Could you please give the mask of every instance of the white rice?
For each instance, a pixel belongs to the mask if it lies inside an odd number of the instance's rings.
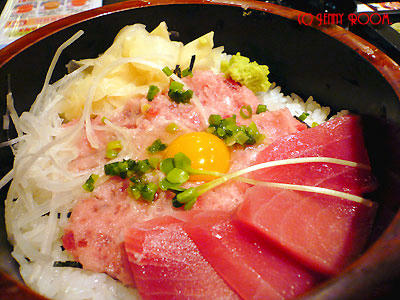
[[[281,86],[276,86],[274,82],[267,92],[258,93],[257,95],[260,99],[262,103],[266,105],[268,110],[273,111],[280,110],[278,109],[288,108],[291,113],[294,117],[300,117],[304,113],[308,114],[304,120],[304,121],[308,126],[313,127],[322,123],[328,120],[328,117],[331,111],[329,107],[325,106],[326,107],[322,106],[315,101],[311,95],[305,102],[302,98],[297,95],[293,93],[289,96],[285,96],[281,91]],[[346,115],[350,112],[346,110],[342,110],[335,115],[330,118]]]

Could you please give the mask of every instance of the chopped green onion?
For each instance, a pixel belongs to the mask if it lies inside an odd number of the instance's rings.
[[[304,112],[297,118],[301,121],[304,121],[309,115],[309,113],[305,112]]]
[[[157,157],[153,156],[148,159],[148,160],[151,167],[155,169],[157,168],[161,160],[159,157]]]
[[[183,92],[183,87],[185,86],[181,83],[176,81],[171,81],[169,89],[168,95],[170,99],[177,103],[182,103],[186,104],[189,103],[193,95],[193,91],[189,89]]]
[[[106,175],[113,176],[118,176],[124,179],[129,175],[129,177],[134,174],[138,175],[142,175],[154,169],[150,164],[148,159],[136,161],[129,159],[130,160],[125,160],[104,165],[104,171]]]
[[[118,140],[114,141],[112,141],[108,143],[107,144],[106,149],[109,150],[115,150],[119,153],[122,148],[122,145],[120,141]]]
[[[240,110],[240,116],[244,119],[248,119],[252,117],[252,109],[250,105],[244,105],[246,106],[242,106]]]
[[[105,124],[105,120],[109,120],[104,116],[101,118],[101,122],[104,124]]]
[[[129,159],[129,161],[123,160],[125,161],[120,162],[116,162],[108,164],[107,163],[104,167],[104,170],[106,175],[114,176],[118,176],[122,178],[122,179],[126,178],[128,172],[130,168],[129,165],[131,164]],[[136,166],[136,162],[135,161],[131,161],[135,164]]]
[[[207,132],[211,133],[224,140],[228,146],[232,146],[236,144],[245,145],[252,145],[260,142],[264,139],[264,135],[260,134],[256,125],[254,122],[247,126],[243,125],[239,127],[236,123],[236,114],[228,118],[222,119],[222,117],[218,115],[210,115],[209,120],[209,126]]]
[[[173,92],[181,92],[183,90],[184,84],[176,81],[171,81],[170,85],[169,90]]]
[[[95,174],[91,174],[90,176],[83,185],[83,189],[89,192],[92,192],[94,189],[94,185],[97,180],[99,177],[99,175]]]
[[[141,191],[141,195],[145,200],[150,202],[153,201],[158,188],[157,184],[156,184],[152,182],[149,183],[144,185],[143,189]]]
[[[212,126],[218,126],[220,123],[222,119],[222,117],[220,115],[212,114],[209,117],[209,124]]]
[[[183,70],[181,74],[183,76],[181,77],[193,76],[193,75],[192,71],[188,68],[187,68]]]
[[[267,111],[267,106],[262,104],[260,104],[257,106],[256,113],[257,114],[259,114]]]
[[[158,94],[160,90],[157,86],[153,85],[150,85],[149,88],[147,95],[147,97],[146,97],[148,101],[152,101],[157,94],[157,92]]]
[[[111,159],[116,158],[118,155],[119,151],[113,149],[110,149],[106,150],[106,158]]]
[[[177,132],[178,130],[179,132],[179,126],[175,123],[171,123],[167,125],[166,130],[167,132],[172,134]]]
[[[243,145],[248,141],[248,137],[245,132],[241,131],[238,132],[233,136],[235,141],[241,145]]]
[[[133,197],[137,200],[141,197],[145,200],[149,202],[153,201],[158,188],[158,185],[152,182],[147,183],[141,178],[132,177],[130,180],[134,184],[130,186],[130,192]]]
[[[147,148],[147,151],[151,153],[151,154],[163,151],[164,150],[167,148],[167,145],[162,143],[162,142],[159,138],[152,143],[152,145]]]
[[[112,141],[107,144],[106,149],[106,158],[112,159],[116,157],[117,157],[118,153],[122,150],[122,146],[120,141],[118,140],[114,141]]]
[[[217,135],[222,138],[226,135],[225,130],[221,128],[217,128],[216,132],[216,136]]]
[[[181,184],[185,182],[189,179],[189,174],[185,171],[181,169],[177,168],[174,168],[170,171],[169,171],[166,177],[166,179],[170,182],[174,184]]]
[[[150,164],[149,160],[147,159],[143,160],[141,160],[137,162],[136,168],[133,170],[136,174],[141,175],[149,172],[153,170],[154,169]]]
[[[173,74],[172,70],[167,66],[162,69],[162,71],[166,74],[164,75],[171,76]]]
[[[315,127],[319,125],[317,122],[313,122],[311,125],[311,127]]]
[[[137,186],[135,184],[134,186],[130,186],[130,189],[129,190],[132,197],[136,200],[140,199],[141,193]]]

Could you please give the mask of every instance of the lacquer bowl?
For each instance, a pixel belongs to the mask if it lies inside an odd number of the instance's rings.
[[[41,88],[48,67],[57,47],[81,28],[86,34],[65,50],[55,69],[53,80],[61,78],[66,73],[65,64],[72,59],[95,57],[109,47],[118,31],[127,24],[144,23],[151,29],[165,20],[171,30],[178,34],[181,41],[186,42],[210,31],[215,31],[215,46],[224,45],[226,53],[241,53],[270,67],[270,79],[279,83],[285,92],[294,92],[303,97],[314,96],[321,104],[330,106],[333,110],[348,109],[362,116],[366,142],[374,172],[379,182],[379,190],[368,196],[379,203],[379,209],[371,238],[366,250],[357,260],[339,275],[324,282],[303,297],[309,299],[372,299],[390,295],[396,288],[396,283],[400,283],[400,214],[398,210],[400,202],[400,113],[400,71],[398,65],[372,45],[342,28],[335,26],[320,27],[316,24],[306,26],[298,22],[299,11],[257,1],[150,0],[146,1],[129,1],[102,7],[60,20],[25,36],[0,51],[0,112],[4,114],[9,77],[18,113],[28,109]],[[10,255],[10,248],[5,234],[2,206],[0,214],[1,256],[0,267],[3,271],[0,295],[7,295],[5,299],[24,299],[15,297],[14,291],[27,295],[28,289],[19,287],[8,289],[13,283],[3,277],[10,276],[18,280],[18,270]],[[6,174],[12,167],[12,155],[9,149],[1,148],[0,153],[0,176]],[[13,137],[13,132],[2,130],[0,136],[2,141]],[[1,200],[5,198],[7,187],[1,191]]]

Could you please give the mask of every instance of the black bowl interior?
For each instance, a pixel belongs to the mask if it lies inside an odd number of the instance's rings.
[[[9,74],[16,107],[19,114],[28,109],[41,88],[50,62],[58,46],[81,28],[85,31],[85,35],[64,51],[57,65],[52,80],[60,79],[66,72],[65,64],[72,59],[95,57],[109,47],[118,31],[127,24],[144,23],[149,30],[154,28],[162,21],[166,21],[170,31],[174,31],[179,40],[187,42],[212,30],[215,34],[215,46],[224,45],[227,53],[234,53],[238,51],[260,63],[267,64],[270,68],[270,79],[282,86],[284,93],[294,92],[305,98],[312,95],[318,102],[331,107],[335,111],[345,108],[363,116],[366,141],[374,171],[380,183],[379,190],[370,197],[380,202],[381,206],[372,240],[376,239],[398,210],[395,183],[399,174],[400,110],[399,100],[391,86],[370,63],[348,47],[335,39],[311,27],[301,26],[295,21],[276,15],[252,10],[245,14],[243,8],[213,5],[167,5],[133,9],[105,15],[66,28],[36,43],[19,54],[0,69],[0,113],[5,113],[5,99],[7,91],[7,78]],[[11,261],[4,231],[2,224],[0,230],[1,239],[0,243],[3,266],[9,272],[17,276],[15,266],[10,265],[6,268],[6,262]],[[11,151],[3,148],[0,152],[0,177],[13,167]],[[4,141],[15,133],[3,130],[0,134],[0,141]],[[1,199],[4,199],[7,191],[5,187],[1,192]]]

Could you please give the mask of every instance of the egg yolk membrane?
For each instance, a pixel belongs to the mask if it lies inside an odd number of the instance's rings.
[[[229,169],[230,165],[230,153],[228,148],[224,142],[213,134],[202,132],[193,132],[184,134],[175,139],[167,148],[165,151],[165,157],[174,157],[174,155],[181,152],[191,159],[191,168],[207,171],[213,171],[222,173],[226,173]],[[215,177],[210,175],[196,175],[190,175],[190,181],[209,181],[215,179]]]

